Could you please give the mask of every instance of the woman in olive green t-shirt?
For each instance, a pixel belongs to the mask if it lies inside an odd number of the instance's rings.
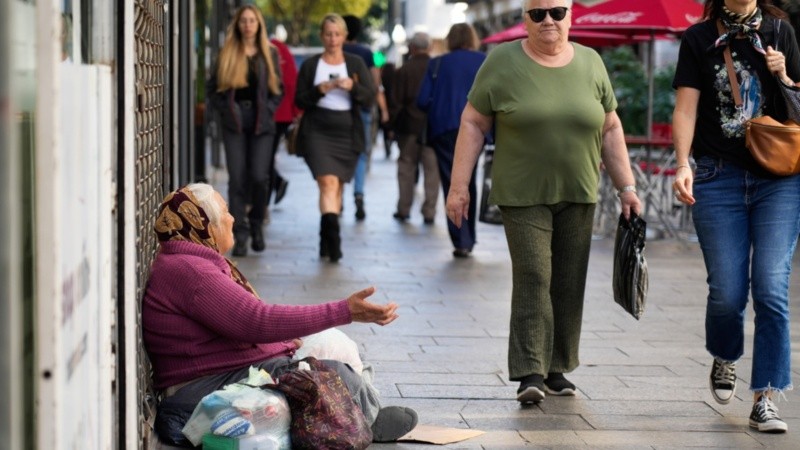
[[[466,214],[469,203],[468,180],[482,148],[484,134],[494,126],[496,145],[493,163],[490,202],[501,208],[512,263],[513,285],[508,359],[510,379],[521,383],[516,398],[521,404],[543,401],[546,392],[552,395],[574,395],[576,387],[563,376],[578,366],[578,350],[592,227],[599,180],[599,167],[601,160],[619,192],[623,215],[640,211],[621,122],[615,111],[617,103],[602,60],[594,50],[568,41],[571,0],[527,0],[524,17],[528,38],[500,45],[490,53],[477,75],[462,116],[447,204],[447,216],[459,226]]]

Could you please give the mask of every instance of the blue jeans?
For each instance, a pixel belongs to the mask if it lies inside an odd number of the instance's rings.
[[[462,227],[457,227],[449,218],[447,222],[449,235],[454,248],[472,250],[476,242],[476,225],[477,197],[476,170],[474,166],[468,188],[470,196],[470,202],[468,208],[468,220],[462,220]],[[458,130],[452,130],[433,138],[429,141],[429,145],[433,147],[436,154],[438,168],[445,201],[446,203],[451,183],[451,175],[454,158],[454,153]]]
[[[371,128],[372,128],[372,110],[362,110],[361,115],[364,127],[366,150],[360,153],[357,164],[354,179],[354,195],[363,195],[368,161],[371,154],[372,144]]]
[[[706,314],[706,348],[712,355],[727,361],[736,361],[743,355],[745,310],[748,302],[748,294],[752,295],[755,320],[751,390],[757,392],[769,389],[784,390],[791,388],[789,302],[788,297],[793,255],[800,230],[800,176],[772,179],[763,179],[727,162],[709,157],[702,157],[697,160],[694,188],[696,203],[693,207],[693,218],[706,266],[709,289]]]

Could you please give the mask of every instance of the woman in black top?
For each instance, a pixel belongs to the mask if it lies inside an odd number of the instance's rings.
[[[245,5],[238,10],[228,28],[225,42],[218,59],[217,67],[207,85],[208,101],[220,112],[229,178],[228,200],[231,212],[235,219],[233,256],[246,256],[248,239],[252,237],[251,247],[255,251],[264,251],[263,224],[267,206],[272,142],[275,137],[274,113],[283,95],[277,51],[268,39],[266,27],[261,12],[253,5]]]
[[[745,145],[745,124],[748,119],[769,115],[781,121],[786,119],[785,105],[777,83],[792,85],[800,78],[800,54],[791,24],[781,20],[787,16],[767,0],[706,0],[703,21],[689,28],[683,36],[673,85],[677,90],[673,124],[673,134],[677,166],[674,188],[676,199],[692,206],[692,215],[707,271],[708,293],[705,319],[706,347],[712,357],[709,384],[712,396],[718,403],[727,404],[733,398],[737,382],[736,363],[744,354],[745,312],[751,296],[755,318],[750,389],[753,393],[753,406],[749,421],[750,427],[762,432],[785,432],[788,426],[779,417],[772,399],[792,387],[788,286],[800,224],[800,175],[780,177],[767,171],[754,160]],[[724,55],[729,50],[743,103],[736,107]],[[694,174],[688,160],[691,152],[697,165]]]

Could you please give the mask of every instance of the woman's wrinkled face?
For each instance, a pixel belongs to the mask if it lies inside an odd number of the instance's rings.
[[[565,0],[530,0],[528,3],[528,11],[536,9],[541,11],[532,14],[527,12],[524,14],[524,20],[529,37],[542,43],[554,43],[567,40],[572,17],[571,9],[568,9],[565,16],[557,21],[553,16],[558,16],[557,12],[551,10],[551,8],[568,7],[568,2]],[[540,15],[544,13],[541,10],[548,10],[543,19]],[[542,20],[535,23],[534,18]],[[540,17],[531,17],[531,15]]]
[[[234,218],[229,212],[227,204],[220,194],[215,192],[215,198],[220,207],[221,215],[220,220],[218,225],[211,224],[210,231],[216,242],[218,250],[220,254],[225,254],[233,247],[234,243],[233,228]]]
[[[324,25],[320,36],[323,44],[326,50],[329,50],[337,48],[341,48],[346,38],[346,33],[340,26],[333,22],[328,21]]]
[[[237,23],[238,28],[240,33],[244,39],[251,39],[255,38],[258,32],[260,24],[256,15],[251,9],[246,9],[241,14]]]

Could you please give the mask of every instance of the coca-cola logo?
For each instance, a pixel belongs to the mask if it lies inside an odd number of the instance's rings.
[[[643,12],[626,11],[612,14],[593,13],[587,14],[576,19],[575,23],[580,24],[630,24],[636,22]]]

